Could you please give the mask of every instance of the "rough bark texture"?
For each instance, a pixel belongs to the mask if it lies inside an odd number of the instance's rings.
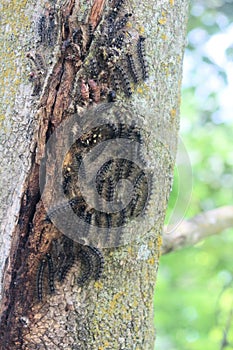
[[[61,233],[52,225],[45,220],[46,212],[40,198],[39,171],[44,165],[46,139],[57,126],[75,112],[85,111],[89,104],[82,76],[83,53],[72,42],[72,47],[67,33],[75,28],[77,17],[81,27],[83,44],[88,52],[88,22],[95,30],[102,18],[116,2],[95,1],[89,2],[67,1],[39,3],[31,1],[3,2],[1,12],[3,20],[1,55],[3,62],[1,93],[3,99],[1,114],[1,205],[0,212],[1,224],[0,261],[3,278],[2,290],[1,349],[152,349],[155,337],[153,323],[153,295],[161,243],[161,234],[175,159],[179,118],[180,87],[188,5],[188,1],[163,1],[149,2],[133,1],[125,5],[128,13],[133,13],[127,26],[133,42],[143,35],[146,39],[146,57],[149,67],[149,79],[145,82],[137,84],[130,99],[120,92],[114,105],[116,110],[127,110],[140,121],[145,130],[146,160],[155,170],[156,176],[153,185],[153,201],[147,211],[148,224],[140,228],[146,233],[138,237],[139,228],[135,227],[135,235],[138,239],[124,246],[103,250],[105,261],[104,273],[99,280],[80,287],[76,282],[80,264],[74,265],[67,276],[65,284],[55,283],[56,294],[46,295],[39,303],[35,295],[38,265],[46,254],[54,238],[59,239]],[[44,41],[48,44],[40,47],[35,29],[41,20],[41,14],[50,30]],[[80,84],[81,104],[75,110],[73,101],[77,80]],[[28,58],[33,60],[38,51],[42,58],[37,61],[32,72],[25,57],[29,51]],[[92,87],[92,104],[98,104],[100,99],[96,86]],[[53,20],[58,29],[58,37],[53,36]],[[106,81],[106,91],[112,87],[110,81]],[[153,229],[147,229],[155,218]],[[28,74],[35,85],[28,83]],[[110,97],[103,92],[103,101]]]

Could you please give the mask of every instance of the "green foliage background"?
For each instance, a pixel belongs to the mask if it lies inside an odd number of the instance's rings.
[[[192,188],[192,196],[184,218],[191,217],[203,211],[226,205],[232,205],[233,197],[233,118],[230,118],[229,106],[233,108],[233,90],[232,100],[228,99],[228,111],[225,105],[227,98],[227,86],[229,86],[229,66],[233,70],[233,1],[209,0],[192,2],[188,33],[188,44],[185,57],[185,64],[189,68],[184,70],[184,78],[181,109],[181,137],[188,153],[192,169]],[[154,301],[157,340],[155,346],[156,350],[229,350],[233,348],[233,229],[229,229],[218,236],[214,236],[192,247],[163,256],[160,261],[160,266]],[[223,51],[226,64],[222,65],[207,50],[209,41],[221,34],[228,33],[232,32],[232,41],[222,47],[216,45],[216,51]],[[184,184],[179,184],[179,169],[175,173],[175,178],[167,215],[167,223],[172,214],[178,197],[183,196]],[[224,343],[224,331],[229,328],[227,336]],[[224,37],[220,37],[220,44]]]

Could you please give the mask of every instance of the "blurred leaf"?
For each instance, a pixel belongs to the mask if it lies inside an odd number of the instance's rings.
[[[193,180],[192,199],[185,217],[191,217],[202,211],[225,205],[233,205],[233,149],[232,145],[233,123],[232,118],[226,119],[224,106],[221,95],[232,77],[226,69],[228,64],[221,66],[217,64],[204,48],[212,36],[228,28],[233,19],[233,1],[213,0],[196,0],[192,5],[189,26],[189,43],[186,55],[181,111],[181,135],[188,152],[192,166]],[[183,350],[220,350],[224,329],[229,311],[229,298],[232,298],[232,289],[233,271],[232,264],[233,228],[217,236],[200,243],[195,247],[191,247],[162,257],[156,286],[155,301],[155,321],[157,337],[156,349]],[[176,168],[166,219],[168,221],[178,198],[182,193],[183,185],[179,183],[179,175]],[[232,62],[233,54],[233,45],[225,49],[225,58]],[[233,325],[231,325],[230,340],[233,345]],[[233,112],[233,99],[228,102],[231,107]],[[228,282],[230,290],[224,289]],[[223,350],[233,349],[229,346]],[[221,51],[216,46],[216,52]]]

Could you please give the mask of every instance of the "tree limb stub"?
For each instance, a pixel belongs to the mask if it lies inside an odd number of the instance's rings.
[[[169,226],[164,229],[162,249],[162,254],[166,254],[183,248],[185,247],[194,245],[204,239],[210,236],[214,235],[219,234],[226,229],[233,227],[233,206],[225,206],[200,214],[186,221],[182,221],[177,228],[171,229]],[[171,232],[166,233],[168,229]]]

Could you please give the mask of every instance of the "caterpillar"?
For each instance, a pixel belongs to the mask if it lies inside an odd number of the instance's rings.
[[[62,248],[61,249],[63,258],[59,265],[57,272],[58,280],[59,282],[63,282],[70,269],[71,269],[74,264],[75,260],[74,247],[74,242],[69,238],[65,236],[64,237],[61,243]]]
[[[134,63],[133,56],[131,54],[127,54],[126,56],[127,58],[128,68],[131,75],[135,84],[137,84],[139,81],[139,77]]]
[[[55,44],[57,36],[56,24],[55,19],[55,10],[50,7],[48,10],[45,15],[41,15],[38,21],[37,27],[37,31],[39,38],[39,42],[44,45],[47,45],[52,46]]]
[[[68,258],[67,256],[63,264],[60,268],[58,272],[58,278],[59,282],[63,282],[67,275],[69,271],[72,267],[74,265],[75,259],[74,255],[71,254]]]
[[[48,253],[46,254],[48,265],[48,278],[50,293],[54,293],[55,292],[54,281],[54,270],[53,261],[50,253]]]
[[[139,61],[141,65],[142,75],[142,79],[144,80],[148,79],[149,75],[148,74],[148,68],[147,63],[145,59],[145,49],[144,45],[145,37],[141,36],[140,35],[137,44],[137,52]]]
[[[116,28],[115,27],[115,22],[116,18],[120,11],[124,2],[124,1],[121,0],[116,2],[115,6],[107,18],[108,34],[108,43],[111,43],[112,39],[113,40],[115,32],[118,29]]]
[[[40,40],[41,43],[45,42],[46,38],[46,27],[45,29],[46,23],[46,19],[44,15],[43,15],[39,18],[38,27],[38,33]]]
[[[28,58],[33,62],[38,73],[43,74],[46,70],[44,61],[42,55],[38,53],[35,53],[34,57],[33,55],[30,51],[27,55]]]
[[[86,247],[92,252],[96,261],[95,276],[95,280],[101,279],[100,278],[101,276],[103,271],[104,265],[104,258],[100,250],[95,247],[89,246]]]
[[[46,258],[42,258],[42,260],[40,261],[37,273],[37,297],[39,301],[42,301],[43,295],[43,282],[44,272],[47,262]]]
[[[55,44],[56,38],[56,33],[55,28],[56,30],[55,21],[55,11],[51,9],[50,9],[48,17],[49,17],[48,24],[48,31],[47,38],[48,44],[49,46],[53,46]]]
[[[131,97],[132,95],[132,90],[130,85],[130,81],[128,75],[126,71],[123,67],[117,66],[116,68],[116,72],[117,72],[120,78],[121,82],[122,83],[125,94],[127,97]]]
[[[120,0],[116,1],[116,2],[112,11],[110,14],[110,17],[114,19],[115,19],[117,15],[121,9],[125,1],[126,0]]]
[[[84,269],[84,271],[81,276],[77,279],[77,283],[82,285],[83,284],[89,279],[92,274],[93,270],[93,263],[90,254],[86,251],[82,249],[79,253],[79,256],[81,260],[82,264],[82,269]]]
[[[88,25],[88,38],[86,48],[87,51],[89,49],[94,37],[94,31],[93,26],[90,22]]]

